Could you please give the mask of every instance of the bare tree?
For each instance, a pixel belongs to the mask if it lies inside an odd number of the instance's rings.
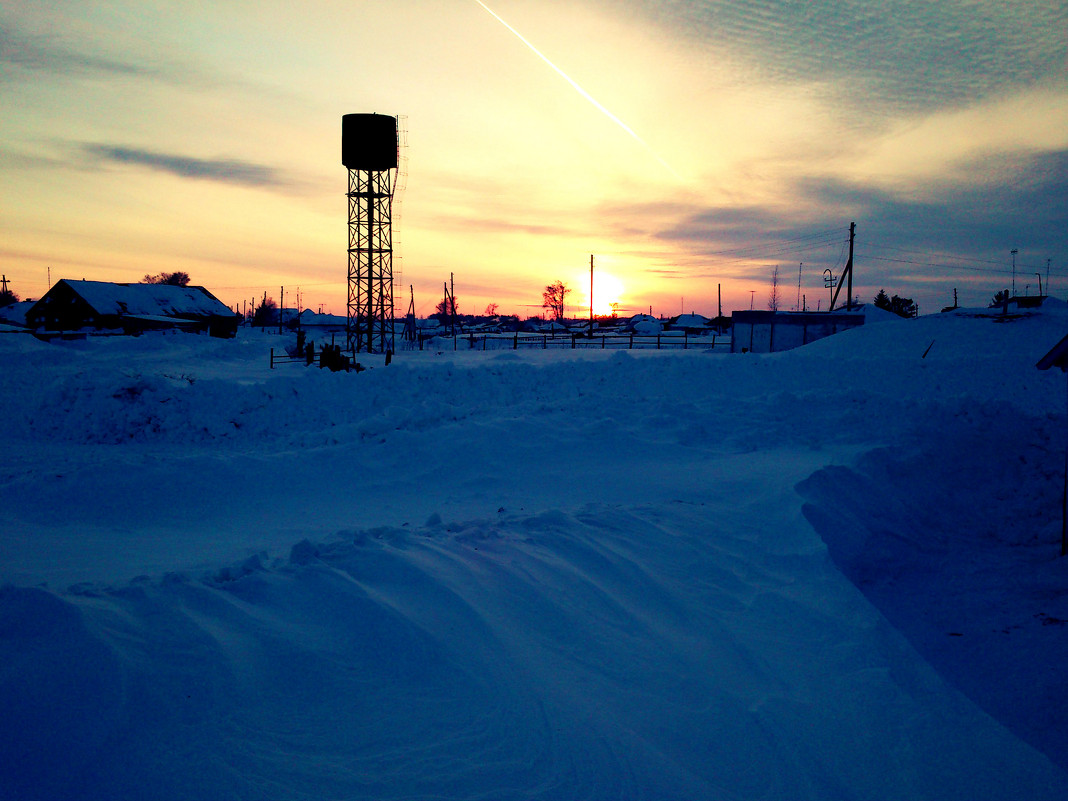
[[[484,314],[491,317],[496,316],[499,308],[499,304],[495,303],[489,303],[486,308]]]
[[[780,301],[778,285],[778,264],[773,268],[771,288],[767,304],[770,311],[778,311],[780,305]]]
[[[543,294],[543,306],[553,319],[561,320],[564,316],[566,304],[566,296],[572,290],[563,282],[558,280],[553,283],[545,287]]]

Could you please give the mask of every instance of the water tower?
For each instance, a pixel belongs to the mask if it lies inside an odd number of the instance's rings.
[[[392,256],[392,203],[399,159],[398,125],[396,117],[374,114],[349,114],[342,117],[342,163],[348,170],[348,289],[347,332],[348,346],[356,352],[379,353],[394,352],[394,322]]]

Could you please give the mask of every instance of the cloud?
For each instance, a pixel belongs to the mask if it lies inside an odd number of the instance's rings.
[[[10,27],[0,28],[0,63],[30,71],[48,73],[56,75],[84,77],[101,74],[122,77],[135,77],[154,76],[158,72],[144,66],[96,55],[92,55],[64,46],[51,38],[37,35],[24,35]],[[15,80],[14,71],[0,70],[0,81]]]
[[[795,180],[787,192],[794,202],[785,206],[695,206],[655,234],[658,239],[673,244],[686,254],[677,263],[676,272],[687,277],[754,277],[766,265],[804,262],[809,293],[821,270],[841,271],[848,222],[857,222],[855,289],[862,294],[873,287],[916,298],[926,310],[949,303],[953,287],[981,287],[979,297],[1008,285],[1011,271],[1010,249],[1017,248],[1017,291],[1038,272],[1045,278],[1048,258],[1053,260],[1052,281],[1063,286],[1065,272],[1063,259],[1068,250],[1068,149],[1051,151],[974,159],[970,166],[974,172],[995,170],[1003,182],[929,185],[907,195],[883,186],[831,177],[808,177]]]
[[[89,144],[82,147],[90,158],[102,163],[113,163],[139,166],[189,179],[207,180],[252,187],[276,187],[290,184],[272,167],[234,159],[202,159],[121,146]]]
[[[818,0],[803,3],[773,0],[601,0],[617,11],[638,13],[652,20],[669,34],[700,42],[744,61],[760,77],[791,82],[812,83],[834,82],[852,97],[852,104],[865,108],[879,106],[914,111],[945,104],[966,104],[1008,86],[1031,86],[1048,76],[1062,74],[1068,55],[1068,8],[1062,3],[1006,3],[995,0],[947,0],[935,4],[925,0]]]
[[[817,206],[851,211],[857,219],[868,219],[881,240],[891,244],[908,243],[916,247],[967,254],[1008,251],[1013,245],[1057,252],[1068,250],[1068,149],[1036,153],[977,157],[968,165],[974,174],[995,174],[1001,181],[961,185],[952,184],[927,186],[919,197],[906,197],[888,190],[872,189],[848,182],[808,179],[800,183],[800,191]]]
[[[62,82],[72,80],[100,80],[106,82],[145,81],[202,91],[221,89],[236,89],[256,93],[259,97],[274,90],[244,75],[221,73],[189,61],[184,53],[140,42],[116,57],[115,42],[106,37],[99,41],[87,36],[70,43],[60,36],[28,33],[0,21],[0,84],[38,84],[45,79]]]

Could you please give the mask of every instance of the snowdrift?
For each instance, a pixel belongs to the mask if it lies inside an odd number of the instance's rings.
[[[0,798],[196,798],[1060,799],[1068,790],[1061,743],[1068,728],[1058,676],[1068,605],[1057,548],[1065,423],[1064,377],[1033,368],[1068,325],[1057,310],[1004,323],[959,314],[867,326],[791,352],[764,356],[691,352],[421,353],[350,376],[296,366],[268,371],[266,351],[281,340],[256,334],[229,343],[179,335],[47,345],[14,335],[0,341],[1,434],[8,443],[0,483]]]

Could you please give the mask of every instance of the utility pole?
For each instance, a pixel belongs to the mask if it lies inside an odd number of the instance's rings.
[[[594,271],[594,255],[591,253],[590,260],[590,315],[589,334],[592,339],[594,324],[593,299]]]
[[[1018,252],[1018,248],[1013,248],[1010,252],[1012,259],[1012,291],[1011,296],[1015,298],[1015,282],[1016,260],[1016,256]]]
[[[801,310],[801,292],[802,274],[802,270],[803,262],[799,263],[798,282],[798,288],[797,299],[795,303],[795,310]]]
[[[7,294],[7,289],[8,281],[5,273],[0,280],[0,290],[3,294]]]
[[[855,227],[855,222],[851,222],[850,228],[849,247],[849,254],[847,266],[848,270],[847,299],[847,310],[851,310],[853,297],[852,288],[852,280],[854,253]]]
[[[842,278],[845,277],[847,281],[847,310],[851,309],[853,300],[852,297],[852,277],[854,253],[855,230],[856,224],[851,221],[849,237],[849,253],[848,260],[843,272],[843,275],[839,276],[834,294],[832,295],[829,312],[833,312],[837,299],[842,287]],[[824,271],[826,276],[829,271]]]

